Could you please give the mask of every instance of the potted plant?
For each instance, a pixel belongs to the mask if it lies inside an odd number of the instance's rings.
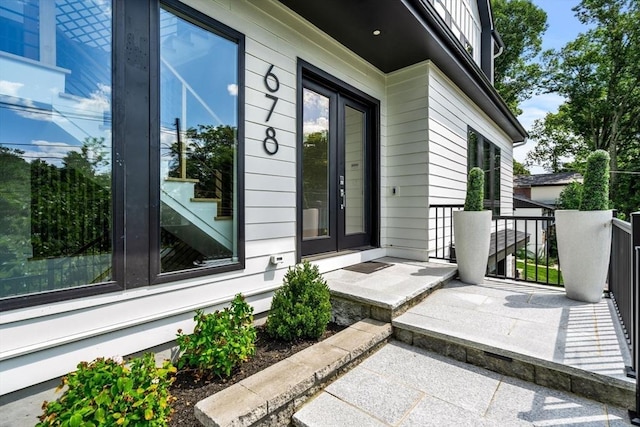
[[[454,236],[458,274],[461,281],[471,284],[478,284],[482,283],[487,267],[490,241],[491,219],[492,215],[491,211],[483,210],[484,190],[484,171],[477,166],[469,170],[464,210],[453,212],[454,228]]]
[[[567,297],[575,300],[592,303],[600,301],[606,281],[611,245],[612,210],[609,209],[608,195],[609,189],[609,154],[603,150],[597,150],[588,156],[579,210],[556,210],[555,215],[559,260]]]

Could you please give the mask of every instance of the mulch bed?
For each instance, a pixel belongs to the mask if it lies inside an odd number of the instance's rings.
[[[257,327],[256,353],[251,359],[235,369],[229,378],[217,378],[203,379],[195,377],[192,371],[186,370],[179,371],[171,388],[171,394],[178,399],[173,404],[174,412],[169,426],[192,427],[200,427],[201,425],[194,416],[194,406],[199,401],[236,383],[314,344],[327,338],[344,329],[344,327],[330,323],[324,335],[318,340],[298,340],[291,343],[274,340],[268,336],[263,327]]]

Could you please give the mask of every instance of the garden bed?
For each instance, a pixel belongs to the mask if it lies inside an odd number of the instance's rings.
[[[310,346],[335,334],[345,327],[330,323],[325,333],[320,340],[297,340],[291,343],[274,340],[266,332],[263,327],[257,327],[256,353],[252,358],[235,369],[229,378],[197,378],[192,371],[184,369],[178,372],[176,380],[171,388],[171,394],[177,399],[173,404],[174,412],[169,426],[192,427],[198,427],[202,425],[196,420],[193,406],[199,401],[224,389]]]

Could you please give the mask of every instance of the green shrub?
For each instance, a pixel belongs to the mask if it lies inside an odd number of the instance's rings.
[[[588,156],[584,179],[582,198],[580,206],[580,211],[605,210],[609,209],[609,204],[608,200],[609,194],[609,168],[610,156],[605,150],[596,150]]]
[[[247,303],[242,295],[238,293],[228,308],[205,315],[202,310],[197,310],[194,319],[196,323],[193,334],[187,335],[178,330],[177,341],[181,354],[178,363],[178,368],[189,367],[195,369],[200,376],[207,377],[211,375],[221,376],[229,376],[236,365],[247,360],[251,356],[255,354],[256,331],[253,322],[253,308]]]
[[[99,358],[90,363],[82,362],[77,366],[77,370],[64,377],[57,391],[67,386],[62,396],[56,401],[43,403],[43,415],[39,416],[40,422],[36,427],[51,426],[67,426],[71,427],[82,426],[114,425],[129,426],[167,426],[170,418],[171,404],[175,399],[169,394],[169,388],[175,378],[171,375],[177,371],[167,360],[160,369],[156,366],[153,354],[149,353],[142,357],[132,359],[128,367],[120,360]]]
[[[322,336],[331,318],[330,292],[326,282],[320,274],[317,266],[312,266],[307,260],[301,264],[289,269],[284,278],[284,285],[275,292],[266,324],[267,332],[273,337],[283,340],[289,341],[299,338],[309,338],[316,339]]]
[[[484,194],[484,173],[482,169],[478,167],[474,167],[469,171],[468,178],[466,195],[464,207],[464,211],[483,211]]]
[[[558,209],[575,210],[579,209],[582,196],[583,184],[577,181],[573,181],[566,186],[561,192],[558,199],[556,204]]]

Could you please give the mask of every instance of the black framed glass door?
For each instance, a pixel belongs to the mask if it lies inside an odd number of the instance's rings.
[[[301,212],[301,250],[303,256],[371,245],[372,239],[372,182],[373,165],[372,146],[372,108],[365,102],[341,90],[303,79],[302,86],[302,99],[301,178],[302,184],[299,208]]]

